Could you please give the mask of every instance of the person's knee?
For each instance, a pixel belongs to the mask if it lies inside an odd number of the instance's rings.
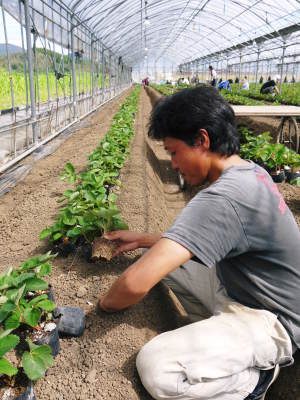
[[[166,363],[166,359],[165,361],[162,349],[159,349],[154,339],[145,345],[140,351],[137,356],[136,363],[137,370],[139,374],[141,380],[143,384],[146,389],[154,399],[165,399],[178,393],[175,392],[176,388],[172,388],[172,382],[168,379],[167,374],[164,370]]]

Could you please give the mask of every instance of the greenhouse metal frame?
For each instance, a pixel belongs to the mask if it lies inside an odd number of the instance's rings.
[[[275,4],[269,0],[258,1],[252,0],[147,0],[0,0],[1,14],[1,29],[4,35],[6,47],[7,75],[10,86],[10,105],[1,111],[0,146],[1,172],[32,151],[130,86],[133,79],[139,82],[145,75],[156,81],[167,77],[196,76],[202,83],[209,79],[208,66],[213,65],[219,77],[237,79],[240,83],[242,75],[247,75],[256,85],[260,77],[266,78],[278,73],[283,80],[297,82],[299,78],[300,48],[300,0],[283,0]],[[22,51],[24,82],[24,98],[21,102],[16,99],[17,90],[6,21],[9,16],[19,23],[20,40]]]

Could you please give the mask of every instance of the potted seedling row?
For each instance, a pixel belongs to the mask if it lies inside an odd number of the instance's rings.
[[[241,136],[241,155],[243,158],[252,160],[265,168],[270,174],[275,183],[282,182],[286,179],[290,183],[297,185],[300,175],[299,171],[300,167],[300,155],[296,153],[282,144],[276,143],[274,144],[270,143],[271,139],[270,133],[266,132],[256,136],[251,133],[248,129],[243,127],[239,129]]]
[[[113,244],[102,237],[105,232],[120,229],[127,229],[127,226],[123,220],[116,206],[117,195],[113,191],[114,187],[119,187],[121,183],[118,178],[120,171],[129,152],[130,139],[134,132],[133,127],[134,117],[137,107],[138,96],[140,88],[136,88],[114,117],[110,130],[104,139],[90,156],[85,170],[81,173],[77,174],[74,167],[71,163],[67,163],[61,178],[76,187],[65,191],[59,200],[63,206],[60,211],[56,222],[50,227],[45,228],[40,235],[40,239],[48,239],[57,252],[63,255],[67,255],[79,246],[88,259],[103,257],[109,261],[114,251]]]

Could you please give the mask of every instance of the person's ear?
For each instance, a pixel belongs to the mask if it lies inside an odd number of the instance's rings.
[[[200,129],[199,132],[199,134],[195,141],[195,147],[200,147],[204,150],[209,150],[210,146],[210,139],[208,133],[205,129]]]

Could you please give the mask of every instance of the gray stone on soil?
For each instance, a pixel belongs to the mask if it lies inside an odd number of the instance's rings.
[[[83,334],[85,327],[86,319],[84,311],[80,308],[76,307],[57,307],[53,313],[54,318],[58,319],[57,323],[58,331],[60,335],[76,336],[80,336]]]

